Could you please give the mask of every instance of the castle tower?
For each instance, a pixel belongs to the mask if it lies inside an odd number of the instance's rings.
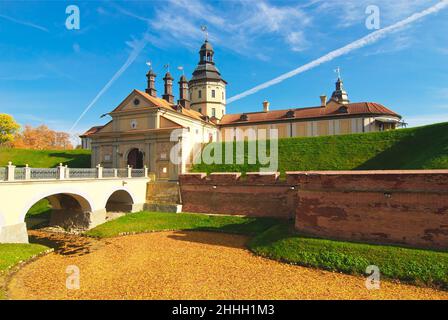
[[[339,76],[336,83],[336,89],[332,94],[331,100],[335,101],[342,104],[347,104],[350,102],[348,98],[348,95],[343,86],[343,82],[341,78]]]
[[[179,97],[178,104],[185,108],[190,109],[189,91],[188,87],[188,83],[187,78],[183,75],[182,75],[178,83],[179,85]]]
[[[199,52],[200,60],[195,70],[191,79],[188,84],[190,94],[191,108],[207,116],[221,119],[225,113],[226,109],[226,86],[227,82],[221,78],[220,72],[217,69],[213,60],[214,52],[212,45],[206,39]]]
[[[145,90],[146,92],[147,93],[152,96],[155,97],[157,96],[157,91],[155,88],[155,81],[156,75],[151,68],[148,72],[146,76],[147,76],[147,89]]]
[[[163,77],[164,83],[164,90],[163,99],[172,104],[174,103],[174,98],[172,89],[173,87],[173,79],[174,79],[168,71],[165,75],[164,79]]]

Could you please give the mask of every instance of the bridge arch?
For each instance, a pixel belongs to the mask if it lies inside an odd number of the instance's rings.
[[[112,211],[131,212],[133,209],[133,205],[136,203],[135,198],[131,191],[124,187],[118,187],[114,188],[108,192],[104,202],[104,207],[108,212]]]
[[[79,190],[70,188],[63,188],[55,190],[48,190],[37,194],[32,197],[26,202],[21,211],[20,218],[22,222],[25,220],[25,217],[31,207],[39,201],[45,198],[49,200],[54,209],[64,209],[64,204],[60,202],[63,201],[60,195],[66,195],[76,200],[80,207],[80,210],[84,212],[91,212],[95,208],[95,204],[93,200],[88,194]]]

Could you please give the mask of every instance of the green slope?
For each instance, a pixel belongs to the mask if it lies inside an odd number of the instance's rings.
[[[6,166],[10,160],[15,166],[24,166],[27,164],[32,167],[38,167],[43,168],[56,167],[59,163],[63,163],[63,164],[73,168],[86,168],[90,167],[90,150],[40,150],[20,149],[0,148],[0,166]]]
[[[321,137],[279,139],[279,172],[309,170],[369,170],[392,169],[448,169],[448,122],[427,126],[383,132]],[[259,163],[251,165],[247,164],[247,141],[245,151],[245,165],[231,165],[217,164],[207,165],[202,163],[194,165],[192,171],[197,172],[243,172],[258,171],[260,167]]]

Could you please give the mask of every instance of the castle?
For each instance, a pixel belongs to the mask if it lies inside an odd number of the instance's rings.
[[[400,124],[401,116],[380,104],[371,102],[351,103],[344,88],[342,79],[338,77],[335,90],[329,100],[326,96],[320,96],[320,106],[277,110],[269,110],[269,102],[264,101],[262,111],[237,114],[226,114],[226,83],[215,64],[213,47],[207,39],[201,47],[199,53],[199,62],[189,81],[183,74],[179,80],[179,99],[175,102],[173,91],[173,77],[168,71],[164,77],[164,92],[161,98],[157,96],[157,91],[155,87],[156,75],[151,67],[147,74],[147,87],[145,91],[134,89],[115,109],[108,113],[112,118],[106,125],[91,128],[81,136],[83,148],[92,148],[91,167],[100,164],[105,167],[121,168],[129,165],[135,168],[146,166],[160,179],[176,180],[178,175],[188,170],[185,163],[175,164],[169,159],[171,147],[175,144],[170,137],[174,129],[184,129],[188,137],[200,144],[229,139],[245,139],[247,129],[276,129],[280,138],[304,136],[318,136],[370,132],[394,129]],[[192,146],[182,145],[183,151]],[[186,139],[184,134],[179,140]]]

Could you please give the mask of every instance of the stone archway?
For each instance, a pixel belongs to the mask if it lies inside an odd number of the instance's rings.
[[[135,169],[142,169],[143,167],[143,152],[141,151],[137,148],[134,148],[130,150],[127,156],[127,165],[128,165]]]
[[[80,230],[85,230],[90,228],[91,224],[91,219],[92,209],[90,203],[84,198],[76,194],[66,193],[55,193],[42,198],[39,200],[47,199],[50,207],[48,208],[50,216],[48,218],[45,210],[42,215],[45,215],[46,220],[45,225],[50,226],[57,226],[69,230],[75,229]],[[32,216],[25,220],[28,223],[34,217]],[[37,214],[38,218],[41,214]],[[41,202],[39,201],[35,203]]]
[[[132,197],[128,191],[124,190],[115,190],[109,197],[107,201],[105,206],[107,212],[132,212],[134,201]]]

